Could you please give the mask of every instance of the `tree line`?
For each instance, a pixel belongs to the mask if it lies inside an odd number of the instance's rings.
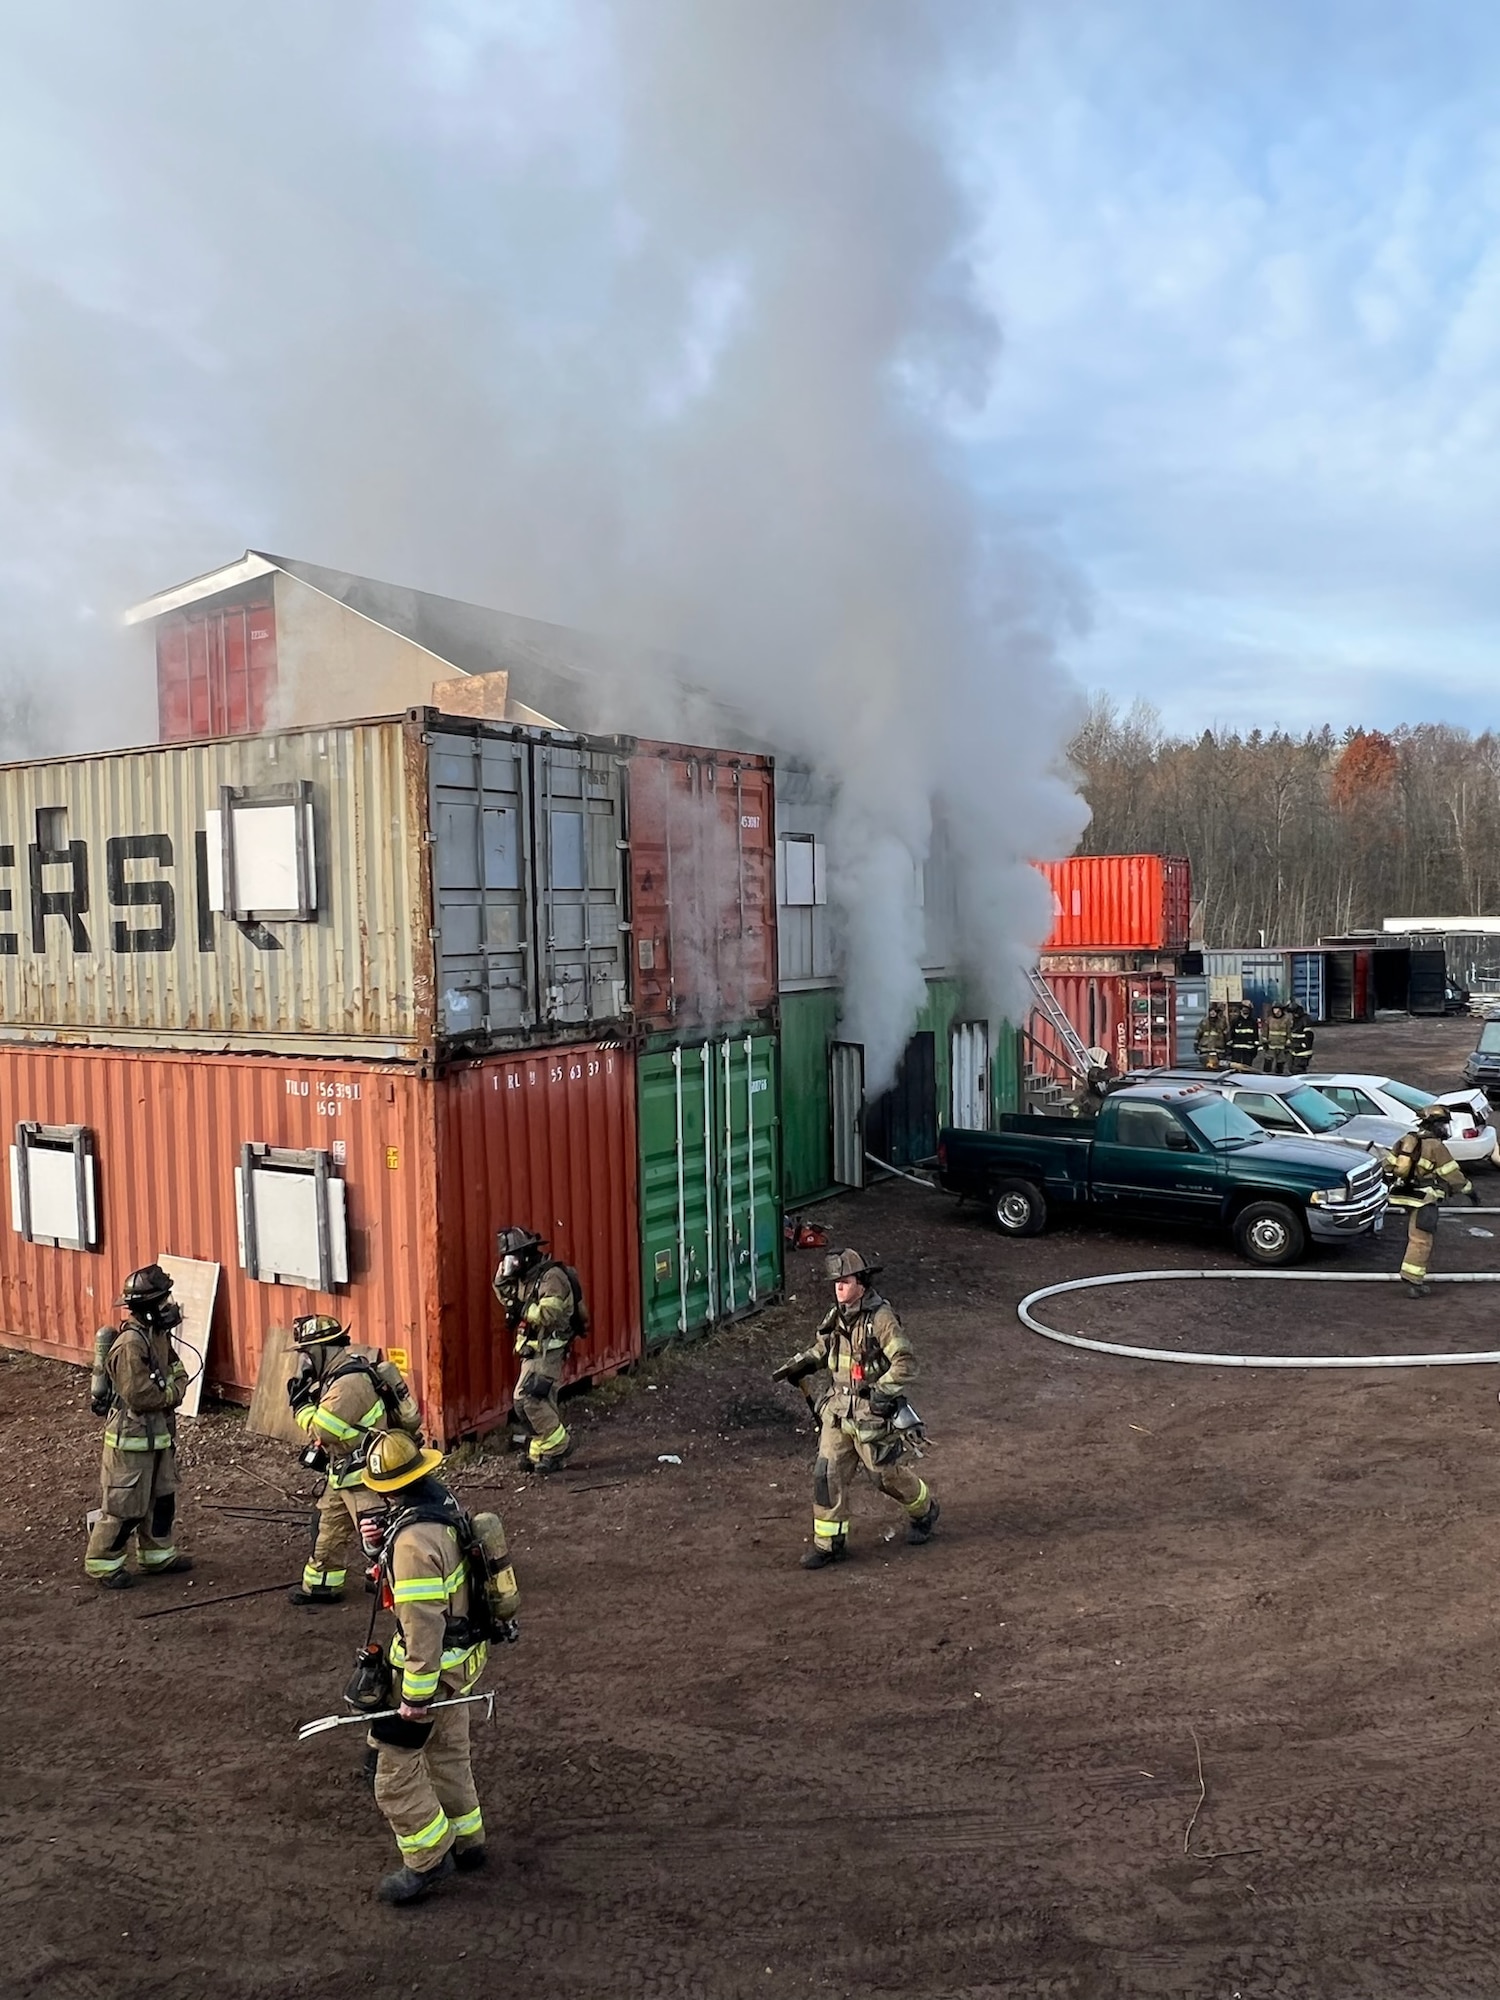
[[[1093,814],[1080,853],[1156,852],[1189,856],[1203,942],[1209,947],[1251,945],[1295,946],[1354,930],[1378,929],[1386,916],[1500,914],[1500,735],[1426,723],[1393,731],[1233,732],[1206,730],[1195,739],[1168,736],[1152,706],[1140,700],[1124,713],[1107,696],[1095,695],[1070,752]]]

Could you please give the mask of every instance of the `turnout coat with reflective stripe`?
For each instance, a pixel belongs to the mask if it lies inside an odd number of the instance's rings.
[[[468,1642],[460,1629],[470,1612],[467,1568],[455,1528],[440,1521],[418,1520],[404,1527],[397,1525],[386,1555],[387,1578],[398,1629],[389,1648],[390,1665],[400,1673],[401,1700],[413,1706],[424,1705],[437,1697],[440,1687],[451,1693],[467,1693],[481,1674],[487,1657],[487,1644]]]
[[[371,1435],[388,1427],[386,1405],[375,1385],[367,1363],[341,1363],[321,1385],[317,1400],[298,1411],[295,1422],[329,1453],[329,1485],[336,1489],[363,1485],[362,1469],[347,1464],[352,1455]]]
[[[1384,1156],[1384,1164],[1392,1179],[1391,1205],[1411,1208],[1445,1200],[1449,1194],[1467,1194],[1470,1190],[1470,1181],[1444,1144],[1434,1136],[1413,1131],[1404,1134]]]
[[[175,1438],[175,1413],[187,1386],[187,1371],[174,1349],[168,1331],[152,1331],[132,1317],[121,1324],[104,1364],[116,1399],[106,1424],[105,1443],[126,1451],[153,1451],[172,1448]]]

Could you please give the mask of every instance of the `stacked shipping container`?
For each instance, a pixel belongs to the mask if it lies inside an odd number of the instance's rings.
[[[1179,1013],[1176,988],[1180,957],[1188,945],[1191,919],[1191,875],[1186,858],[1139,854],[1071,857],[1068,861],[1038,863],[1053,891],[1053,925],[1040,960],[1040,975],[1084,1046],[1104,1048],[1115,1070],[1168,1065],[1177,1059]],[[1040,1008],[1027,1023],[1032,1071],[1058,1082],[1071,1079],[1072,1061]]]
[[[353,1318],[367,1339],[407,1353],[433,1430],[447,1439],[493,1424],[509,1402],[514,1368],[488,1291],[496,1226],[533,1225],[585,1278],[594,1329],[572,1372],[602,1374],[639,1354],[643,1329],[635,1043],[641,1026],[717,1022],[724,998],[763,1017],[762,1042],[728,1092],[727,1133],[749,1088],[764,1145],[773,1137],[775,948],[770,761],[414,712],[399,717],[12,767],[0,777],[0,1008],[5,1107],[12,1125],[12,1225],[0,1263],[0,1335],[80,1359],[124,1269],[168,1252],[224,1266],[208,1374],[233,1395],[249,1392],[268,1327],[315,1308]],[[780,1217],[750,1258],[752,1296],[767,1297],[780,1283]],[[726,1219],[730,1307],[741,1305],[744,1230]]]

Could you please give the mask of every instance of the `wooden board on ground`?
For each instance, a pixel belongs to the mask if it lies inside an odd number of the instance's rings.
[[[156,1260],[173,1280],[173,1297],[184,1315],[173,1341],[190,1373],[190,1384],[178,1411],[180,1417],[189,1418],[198,1415],[207,1372],[208,1350],[221,1264],[161,1253]]]
[[[306,1435],[297,1428],[286,1399],[286,1383],[296,1371],[296,1356],[289,1328],[274,1326],[268,1329],[247,1420],[247,1429],[250,1433],[297,1445],[306,1444]]]

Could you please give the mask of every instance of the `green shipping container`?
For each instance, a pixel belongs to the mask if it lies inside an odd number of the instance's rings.
[[[833,1192],[829,1051],[836,1034],[841,995],[837,988],[783,994],[781,1001],[782,1106],[784,1161],[784,1199],[789,1207]]]
[[[638,1064],[638,1115],[645,1344],[649,1347],[751,1310],[777,1296],[784,1282],[777,1038],[765,1034],[735,1036],[644,1053]]]

